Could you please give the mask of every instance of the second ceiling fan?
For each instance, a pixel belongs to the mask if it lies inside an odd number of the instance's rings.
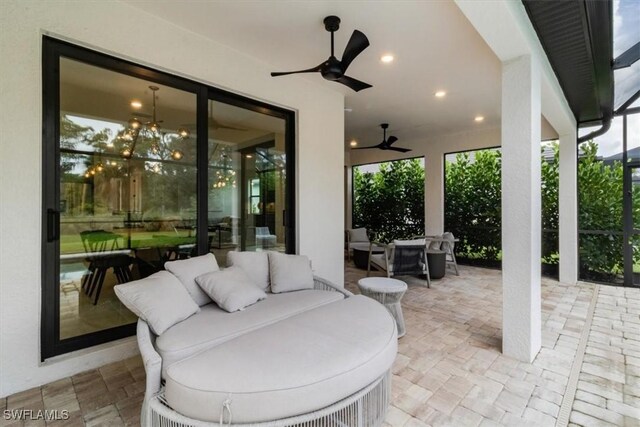
[[[380,125],[383,130],[383,141],[377,145],[365,147],[358,147],[353,149],[375,149],[375,148],[383,150],[389,150],[396,151],[404,153],[411,151],[411,149],[404,148],[400,147],[396,147],[392,146],[398,139],[398,138],[394,136],[389,136],[387,139],[386,131],[389,126],[387,123],[383,123]]]

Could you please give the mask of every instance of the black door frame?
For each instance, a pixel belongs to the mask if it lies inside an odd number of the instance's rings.
[[[198,255],[208,253],[208,100],[212,99],[261,113],[283,118],[286,126],[285,149],[287,154],[286,171],[287,177],[285,201],[286,208],[285,225],[286,253],[296,253],[295,213],[296,209],[295,190],[296,186],[295,147],[295,112],[164,72],[159,71],[119,58],[65,42],[43,35],[42,54],[43,72],[42,76],[43,92],[43,157],[42,162],[43,178],[42,201],[41,344],[41,360],[62,354],[134,335],[136,327],[135,323],[116,327],[62,340],[59,339],[60,325],[59,275],[60,199],[59,141],[60,127],[60,58],[64,57],[159,84],[176,88],[196,95],[197,138],[197,218],[196,229]]]

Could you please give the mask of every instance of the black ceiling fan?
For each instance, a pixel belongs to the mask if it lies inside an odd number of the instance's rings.
[[[389,136],[387,139],[386,131],[389,126],[386,122],[380,125],[383,130],[383,141],[379,144],[374,146],[362,147],[358,147],[353,149],[373,149],[375,148],[383,150],[389,150],[396,151],[404,153],[411,151],[411,149],[403,148],[399,147],[395,147],[391,146],[399,139],[394,136]]]
[[[331,55],[324,63],[312,68],[303,70],[288,72],[271,72],[272,77],[301,73],[320,72],[325,79],[344,84],[356,92],[373,86],[347,76],[345,74],[352,61],[363,51],[369,46],[369,42],[366,36],[361,32],[355,29],[345,49],[341,61],[334,56],[334,32],[339,29],[340,19],[336,16],[328,16],[324,20],[325,29],[331,33]]]

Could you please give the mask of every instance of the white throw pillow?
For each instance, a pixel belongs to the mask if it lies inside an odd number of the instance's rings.
[[[268,252],[271,284],[271,292],[277,293],[314,288],[314,279],[310,261],[307,256],[293,255],[289,255],[276,252]]]
[[[368,239],[366,228],[356,228],[358,229],[353,229],[349,230],[350,236],[350,242],[369,242],[369,237]]]
[[[269,262],[267,252],[254,252],[246,251],[242,252],[232,251],[227,253],[227,267],[236,266],[242,269],[253,282],[264,291],[268,290],[270,284],[269,271]]]
[[[177,277],[186,289],[198,306],[204,306],[212,301],[202,290],[195,281],[196,277],[200,276],[206,273],[219,270],[219,267],[213,254],[209,253],[204,255],[182,260],[170,261],[165,263],[165,269]]]
[[[223,270],[207,273],[196,278],[196,282],[219,307],[228,312],[235,312],[253,304],[267,297],[266,293],[256,285],[240,267],[234,266]]]
[[[412,240],[394,240],[393,243],[396,246],[419,246],[426,245],[426,239],[414,239]]]
[[[177,278],[169,272],[159,271],[146,278],[114,286],[115,294],[125,306],[140,318],[147,322],[152,331],[158,336],[175,324],[200,311],[200,309]]]

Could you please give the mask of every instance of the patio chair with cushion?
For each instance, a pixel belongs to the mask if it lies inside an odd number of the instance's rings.
[[[265,248],[271,248],[276,246],[277,240],[277,236],[270,233],[269,227],[256,227],[256,243],[258,247]]]
[[[455,256],[455,239],[454,235],[450,232],[445,232],[442,237],[443,241],[441,245],[441,250],[444,250],[446,253],[446,263],[447,267],[451,266],[454,268],[455,274],[459,276],[459,273],[457,263]]]
[[[363,227],[359,228],[346,230],[347,246],[347,260],[350,261],[351,259],[351,254],[353,250],[354,245],[370,244],[370,240],[368,234],[367,229]]]
[[[430,287],[430,275],[426,255],[426,239],[416,239],[414,240],[396,240],[391,244],[386,245],[381,243],[373,242],[370,247],[376,245],[384,248],[384,253],[380,254],[375,254],[370,251],[367,275],[368,277],[372,266],[387,273],[387,277],[406,275],[414,275],[425,276],[427,283],[427,287]]]

